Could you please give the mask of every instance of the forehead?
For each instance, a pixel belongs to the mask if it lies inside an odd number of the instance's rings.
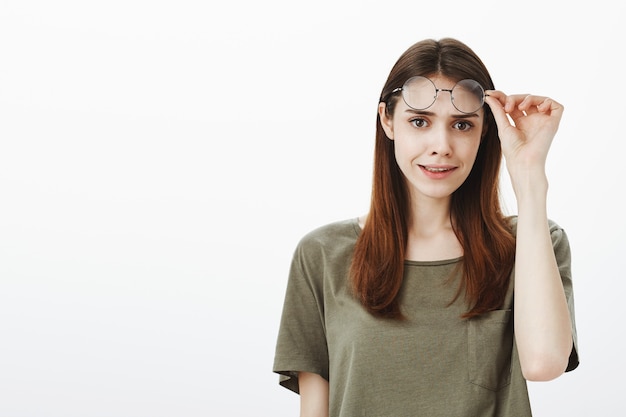
[[[402,100],[396,102],[403,113],[436,114],[453,114],[457,117],[468,117],[472,115],[480,115],[483,111],[481,97],[484,93],[480,87],[476,87],[471,83],[464,82],[460,85],[458,79],[439,74],[433,74],[425,76],[416,76],[408,79],[405,83],[402,90]]]
[[[426,77],[428,78],[435,84],[436,88],[441,89],[452,89],[457,82],[458,80],[453,79],[439,74],[433,74]]]

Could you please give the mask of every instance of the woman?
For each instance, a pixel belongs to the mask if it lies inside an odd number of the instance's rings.
[[[526,380],[548,381],[578,366],[574,318],[569,245],[565,231],[547,217],[546,203],[548,184],[545,171],[546,157],[563,112],[563,106],[550,98],[532,95],[508,95],[494,89],[490,75],[479,58],[464,43],[451,39],[419,41],[404,53],[393,68],[382,91],[378,109],[372,201],[368,216],[327,225],[309,233],[299,244],[293,258],[273,368],[281,376],[280,383],[301,395],[301,416],[448,416],[531,416]],[[504,217],[499,206],[498,181],[502,153],[505,158],[517,202],[518,216]]]

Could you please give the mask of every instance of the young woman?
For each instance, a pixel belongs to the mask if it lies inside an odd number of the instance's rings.
[[[301,417],[392,417],[418,416],[519,417],[532,415],[525,380],[544,381],[553,379],[578,365],[568,238],[562,228],[547,218],[546,202],[548,186],[545,169],[546,157],[561,118],[563,106],[551,98],[533,95],[508,95],[495,89],[488,71],[472,50],[458,40],[448,39],[420,41],[408,49],[394,66],[383,89],[379,103],[371,206],[368,215],[324,226],[303,237],[295,252],[289,278],[273,368],[282,385],[301,395]],[[518,216],[504,217],[499,205],[498,176],[503,153],[517,202]]]

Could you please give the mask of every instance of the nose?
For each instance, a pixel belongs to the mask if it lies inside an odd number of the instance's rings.
[[[438,128],[432,130],[429,140],[429,152],[431,155],[450,156],[452,153],[452,140],[451,133],[444,124]]]

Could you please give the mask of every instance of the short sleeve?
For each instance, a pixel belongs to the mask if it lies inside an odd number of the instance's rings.
[[[577,368],[579,364],[577,334],[576,327],[574,301],[573,287],[571,267],[571,251],[569,241],[567,235],[564,230],[553,222],[550,222],[550,230],[554,251],[567,301],[571,321],[573,341],[573,345],[566,371],[567,372],[571,371]]]
[[[328,380],[328,369],[329,365],[324,316],[323,269],[323,259],[317,259],[315,248],[309,243],[301,242],[294,254],[290,270],[277,340],[273,367],[273,371],[279,375],[279,384],[299,394],[298,377],[298,372],[309,372],[318,374]]]

